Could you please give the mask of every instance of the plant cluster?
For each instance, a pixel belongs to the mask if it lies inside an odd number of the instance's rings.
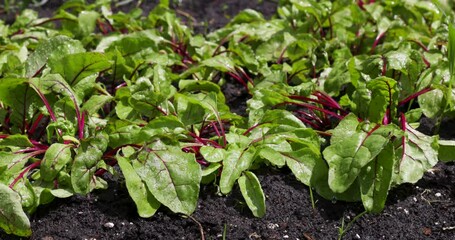
[[[254,170],[266,167],[289,168],[297,179],[325,198],[347,201],[361,201],[368,212],[381,212],[391,187],[404,183],[415,183],[440,160],[452,161],[453,142],[440,140],[438,135],[428,136],[416,130],[422,117],[437,119],[439,125],[443,118],[454,118],[455,32],[452,9],[436,1],[281,0],[276,18],[267,21],[258,11],[246,10],[234,17],[227,26],[205,35],[196,34],[169,9],[169,1],[163,1],[144,18],[140,8],[127,13],[110,11],[109,1],[99,0],[89,4],[82,0],[66,1],[52,18],[39,18],[33,10],[24,10],[12,25],[0,24],[0,222],[0,227],[8,233],[24,236],[32,234],[28,217],[40,205],[76,194],[87,194],[94,190],[108,188],[104,174],[121,174],[140,217],[152,217],[162,204],[173,212],[189,215],[196,209],[201,184],[216,183],[221,194],[229,194],[235,185],[239,187],[247,205],[255,217],[262,217],[266,212],[265,196]],[[247,113],[243,116],[231,112],[221,87],[227,82],[234,82],[248,94]]]

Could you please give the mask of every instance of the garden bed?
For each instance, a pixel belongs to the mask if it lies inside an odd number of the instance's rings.
[[[403,184],[392,189],[388,195],[385,209],[379,214],[366,214],[353,221],[364,209],[362,203],[349,203],[321,198],[315,192],[312,200],[310,189],[299,181],[289,169],[272,167],[253,170],[259,179],[264,193],[267,210],[265,216],[261,218],[254,217],[243,199],[239,187],[235,186],[230,194],[226,196],[220,195],[218,187],[214,184],[202,185],[196,209],[190,218],[177,214],[162,206],[152,218],[139,218],[135,204],[130,198],[122,177],[105,174],[109,186],[107,190],[96,190],[86,196],[73,196],[67,199],[57,199],[49,204],[40,206],[30,218],[33,234],[30,239],[54,240],[61,239],[198,239],[204,237],[208,239],[337,239],[341,234],[342,229],[348,229],[344,236],[345,239],[450,239],[455,237],[455,166],[451,163],[438,163],[435,167],[425,173],[424,177],[415,184]],[[275,13],[276,3],[272,1],[249,1],[237,0],[221,1],[193,1],[192,5],[186,1],[175,7],[185,21],[192,24],[198,32],[204,33],[223,26],[237,13],[246,8],[253,8],[263,13],[268,19]],[[221,88],[233,113],[246,116],[246,102],[249,97],[242,85],[231,79]],[[441,137],[447,139],[455,139],[453,121],[443,121],[441,128]],[[39,12],[47,17],[61,4],[60,0],[43,6]],[[419,130],[428,134],[432,133],[434,122],[422,118]],[[155,4],[149,2],[141,4],[145,12],[152,9]],[[20,239],[17,237],[1,233],[0,239]],[[121,10],[127,10],[129,6],[122,6]],[[347,225],[353,220],[352,227]]]

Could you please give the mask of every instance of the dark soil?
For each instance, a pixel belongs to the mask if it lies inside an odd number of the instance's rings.
[[[346,226],[355,216],[364,211],[361,203],[332,202],[315,196],[315,208],[312,207],[309,188],[300,183],[288,170],[269,169],[256,172],[266,195],[267,213],[262,219],[254,218],[242,200],[239,189],[234,189],[230,196],[221,196],[217,194],[217,187],[213,185],[202,186],[198,207],[191,219],[172,213],[162,206],[158,213],[148,220],[138,217],[134,203],[129,197],[125,187],[121,180],[115,180],[108,176],[109,188],[103,191],[97,191],[87,196],[75,196],[68,199],[61,199],[40,208],[31,217],[33,235],[30,239],[54,240],[63,239],[200,239],[203,233],[206,239],[270,239],[337,239],[343,218]],[[407,184],[399,186],[391,191],[384,211],[377,215],[365,215],[357,220],[343,239],[455,239],[455,166],[451,163],[438,165],[415,185]],[[220,27],[229,20],[224,17],[233,15],[240,10],[249,7],[262,11],[268,18],[275,10],[276,4],[271,1],[258,1],[233,0],[225,1],[217,0],[205,1],[185,1],[176,8],[194,17],[197,22],[208,22],[211,28]],[[223,88],[228,101],[237,113],[244,114],[245,93],[237,90],[235,83],[230,83]],[[441,131],[445,138],[455,138],[453,122],[447,122]],[[52,6],[43,6],[41,14],[49,14],[61,1],[53,1]],[[423,130],[431,131],[433,122],[425,120]],[[144,11],[151,9],[154,1],[144,1]],[[0,233],[0,239],[18,239],[18,238]]]

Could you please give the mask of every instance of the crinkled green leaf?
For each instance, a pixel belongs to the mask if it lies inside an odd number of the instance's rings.
[[[172,211],[189,215],[195,210],[199,194],[200,183],[202,176],[202,171],[200,165],[196,162],[193,154],[183,153],[179,147],[167,146],[148,146],[138,154],[137,160],[132,163],[134,169],[156,199]]]
[[[0,220],[0,227],[8,234],[13,234],[18,236],[27,237],[31,235],[32,233],[29,220],[27,216],[22,209],[20,196],[14,191],[4,184],[0,183]]]
[[[265,196],[259,181],[255,174],[249,171],[245,171],[242,176],[238,179],[238,183],[242,194],[249,208],[252,212],[254,216],[260,218],[264,216],[266,212]]]
[[[102,132],[90,138],[81,141],[81,145],[78,149],[71,168],[71,181],[73,188],[76,193],[84,194],[88,193],[95,188],[100,187],[99,182],[98,184],[99,179],[94,176],[98,163],[103,160],[101,158],[108,145],[108,135]]]
[[[438,136],[428,136],[414,129],[407,124],[406,125],[406,129],[405,144],[400,146],[396,151],[397,164],[394,167],[394,173],[393,180],[395,184],[408,183],[414,183],[421,179],[424,173],[438,163]],[[401,141],[398,141],[401,145]]]

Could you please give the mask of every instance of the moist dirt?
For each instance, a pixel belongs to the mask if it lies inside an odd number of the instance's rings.
[[[86,196],[76,196],[66,199],[58,199],[48,205],[40,206],[30,218],[33,232],[31,239],[43,240],[78,239],[200,239],[296,239],[304,240],[327,239],[338,239],[343,228],[348,230],[342,239],[455,239],[455,167],[453,163],[445,164],[439,163],[416,184],[404,184],[391,190],[384,211],[379,214],[367,214],[353,221],[363,210],[361,203],[348,203],[320,198],[315,192],[312,200],[310,189],[298,181],[289,170],[271,168],[254,171],[260,180],[266,197],[267,213],[262,219],[256,218],[250,213],[237,187],[227,196],[220,195],[216,185],[202,185],[197,209],[190,218],[170,212],[164,206],[150,219],[139,218],[134,203],[129,196],[122,178],[106,175],[109,185],[108,190],[98,190]],[[185,20],[191,22],[198,32],[204,33],[223,26],[238,12],[246,8],[253,8],[263,13],[266,18],[270,18],[276,11],[276,1],[214,0],[198,1],[174,1],[174,7]],[[228,82],[223,88],[228,103],[234,112],[245,116],[247,94],[238,83]],[[448,139],[455,139],[455,124],[452,120],[442,124],[441,137]],[[40,16],[50,16],[63,1],[51,1],[39,8]],[[433,128],[434,122],[423,118],[420,130],[428,134]],[[141,5],[145,14],[155,5],[157,1],[146,1]],[[0,232],[0,239],[11,240],[21,239]],[[127,5],[116,10],[126,11],[131,7]]]

